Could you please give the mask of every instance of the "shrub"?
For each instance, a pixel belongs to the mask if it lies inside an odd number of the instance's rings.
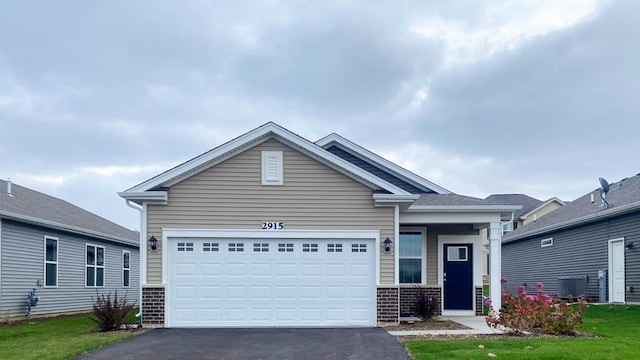
[[[587,303],[583,296],[579,297],[575,307],[570,305],[573,299],[569,297],[568,302],[557,297],[546,294],[542,283],[536,283],[537,290],[535,295],[527,294],[525,284],[518,286],[518,296],[511,295],[506,287],[506,279],[503,280],[502,308],[497,311],[493,307],[486,317],[487,324],[493,328],[504,326],[510,331],[518,333],[527,332],[538,332],[559,335],[573,335],[582,325],[582,315]],[[489,307],[491,302],[487,299],[486,303]]]
[[[415,295],[415,300],[412,306],[412,310],[415,316],[417,316],[425,320],[432,318],[435,314],[437,307],[436,298],[433,296],[428,296],[418,285],[417,289],[420,291]]]
[[[92,320],[96,322],[101,332],[119,329],[121,325],[125,322],[127,315],[135,305],[135,302],[130,304],[128,302],[126,296],[119,298],[116,290],[112,301],[110,293],[105,296],[104,294],[100,295],[96,289],[96,300],[93,305],[93,316]]]

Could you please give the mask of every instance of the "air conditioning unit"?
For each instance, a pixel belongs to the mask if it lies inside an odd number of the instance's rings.
[[[570,277],[562,277],[558,278],[558,296],[561,298],[566,298],[570,295],[575,298],[582,295],[585,295],[586,290],[586,286],[587,276],[572,276]]]

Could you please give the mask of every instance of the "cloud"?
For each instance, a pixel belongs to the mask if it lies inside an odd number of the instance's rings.
[[[407,2],[399,3],[344,2],[299,3],[295,1],[205,2],[128,1],[32,3],[27,1],[4,4],[0,20],[0,175],[72,200],[127,224],[137,224],[136,214],[123,214],[121,200],[114,194],[271,120],[313,141],[334,131],[411,169],[430,180],[459,193],[480,196],[496,192],[528,192],[541,197],[559,195],[567,200],[591,189],[590,179],[600,176],[619,178],[633,174],[640,145],[636,140],[639,85],[640,46],[632,35],[638,27],[635,17],[640,5],[632,1],[524,1],[504,2],[489,1]],[[91,203],[88,193],[105,205],[104,209]]]

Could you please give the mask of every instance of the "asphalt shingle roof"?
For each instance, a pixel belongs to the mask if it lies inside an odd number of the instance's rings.
[[[543,201],[536,199],[524,194],[493,194],[488,197],[485,200],[495,201],[498,202],[515,205],[522,205],[522,209],[515,211],[514,216],[518,218],[543,204]]]
[[[19,217],[24,216],[43,221],[53,222],[65,226],[77,228],[93,233],[101,234],[105,237],[113,240],[134,245],[139,245],[139,233],[125,228],[68,202],[13,183],[11,187],[13,196],[9,196],[7,192],[7,181],[0,180],[0,215],[5,214],[8,218],[12,215]]]
[[[454,194],[423,193],[413,204],[414,205],[446,206],[462,206],[485,205],[514,205],[504,202],[487,200],[466,196]]]
[[[623,179],[610,185],[610,190],[606,197],[609,207],[601,206],[600,188],[597,188],[581,197],[541,217],[536,222],[531,222],[511,232],[502,239],[508,241],[528,236],[530,234],[536,234],[542,231],[546,228],[563,223],[600,213],[604,216],[616,209],[622,207],[636,204],[640,205],[640,174],[632,177]],[[592,193],[594,198],[594,203],[590,202]]]

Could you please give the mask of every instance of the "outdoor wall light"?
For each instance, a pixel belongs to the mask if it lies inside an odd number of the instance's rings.
[[[634,248],[634,243],[632,242],[630,242],[626,244],[626,249],[630,249]]]
[[[388,236],[384,241],[385,248],[385,252],[389,252],[391,249],[391,241]]]
[[[157,248],[157,242],[158,240],[152,235],[148,240],[151,250],[154,250],[154,252]]]

